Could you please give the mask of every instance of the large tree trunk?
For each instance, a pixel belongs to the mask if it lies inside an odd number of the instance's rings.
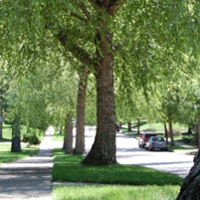
[[[70,112],[67,114],[66,121],[66,127],[65,131],[64,144],[64,149],[66,154],[72,154],[73,152],[73,134],[72,130],[73,130],[72,120],[72,116]]]
[[[3,137],[3,113],[1,104],[2,102],[1,101],[1,97],[0,100],[0,139],[4,138]],[[1,89],[0,91],[0,96],[1,94]]]
[[[76,130],[76,144],[74,152],[76,154],[83,154],[85,151],[85,142],[84,135],[85,137],[84,130],[84,126],[85,108],[85,100],[87,84],[88,72],[89,72],[88,69],[84,68],[81,71],[80,75],[79,73],[79,85],[77,101],[77,116],[76,121],[77,119]]]
[[[198,116],[198,147],[200,150],[200,116]]]
[[[194,159],[194,164],[190,171],[190,172],[185,179],[180,191],[180,192],[176,200],[199,200],[200,198],[200,148]]]
[[[3,137],[3,124],[4,123],[0,122],[0,139],[4,138]]]
[[[102,165],[111,165],[116,164],[116,144],[115,121],[114,95],[113,76],[113,57],[111,48],[112,46],[112,35],[108,33],[103,32],[102,33],[100,29],[99,33],[97,30],[96,41],[98,45],[101,51],[100,53],[97,47],[97,56],[98,60],[95,67],[96,87],[97,95],[97,131],[94,143],[90,151],[86,157],[83,161],[83,164]],[[103,22],[99,25],[102,26],[105,19],[103,15],[102,20]]]
[[[11,152],[21,152],[21,139],[20,134],[21,136],[20,127],[20,118],[19,116],[15,116],[15,117],[12,124],[12,139]]]

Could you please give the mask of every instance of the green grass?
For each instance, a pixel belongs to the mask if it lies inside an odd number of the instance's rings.
[[[16,152],[18,153],[11,152],[11,144],[8,144],[0,143],[0,165],[4,163],[12,162],[13,161],[24,158],[30,156],[32,156],[38,153],[39,151],[39,147],[24,147],[26,146],[22,145],[22,152]]]
[[[55,133],[53,136],[53,141],[63,141],[64,135],[58,134],[60,133]]]
[[[12,134],[11,125],[8,125],[4,124],[3,127],[3,139],[0,139],[0,165],[4,164],[2,163],[7,163],[30,156],[32,156],[38,153],[39,151],[39,146],[33,146],[27,147],[26,144],[22,143],[21,144],[22,152],[11,152],[11,144]]]
[[[53,189],[53,200],[172,200],[176,199],[178,193],[180,188],[179,186],[166,185],[164,186],[130,186],[119,186],[114,185],[110,186],[69,186],[57,187]]]
[[[85,166],[80,163],[83,158],[82,156],[65,155],[62,150],[57,150],[54,154],[53,180],[56,181],[80,182],[94,183],[113,184],[136,185],[155,185],[153,184],[160,185],[180,185],[183,179],[179,177],[179,176],[149,168],[142,167],[137,165],[125,165],[103,166]]]
[[[0,141],[10,141],[12,137],[11,126],[12,125],[3,125],[3,130],[2,128],[3,134],[3,139],[0,139]]]
[[[110,200],[116,200],[120,199],[127,200],[138,200],[142,199],[155,200],[170,200],[175,199],[178,194],[181,185],[184,180],[176,175],[168,173],[149,168],[142,167],[137,165],[126,165],[104,166],[85,166],[80,163],[84,156],[72,155],[67,155],[61,150],[56,149],[54,152],[53,180],[63,182],[73,182],[74,184],[78,183],[78,185],[72,186],[62,186],[54,187],[53,192],[53,199],[56,200],[103,200],[101,199]],[[79,183],[84,183],[80,186]]]

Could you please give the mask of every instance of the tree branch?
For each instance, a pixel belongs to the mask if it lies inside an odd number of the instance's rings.
[[[91,17],[90,13],[86,7],[83,2],[80,1],[78,4],[78,5],[84,14],[88,19],[91,19]]]
[[[83,22],[88,22],[86,18],[85,20],[85,18],[81,16],[76,13],[73,13],[72,11],[71,16],[75,17]]]
[[[93,58],[92,60],[90,56],[84,49],[83,49],[77,45],[75,44],[73,44],[68,46],[69,50],[73,55],[75,57],[81,62],[85,65],[90,66],[94,64]],[[67,42],[67,34],[66,32],[61,30],[57,35],[58,38],[62,46],[66,48]]]
[[[127,0],[107,0],[103,1],[99,0],[88,0],[92,6],[96,8],[100,8],[106,11],[109,15],[114,16],[124,3]]]

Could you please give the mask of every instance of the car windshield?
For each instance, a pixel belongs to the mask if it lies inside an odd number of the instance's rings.
[[[160,137],[156,138],[155,137],[155,141],[165,141],[164,138]]]

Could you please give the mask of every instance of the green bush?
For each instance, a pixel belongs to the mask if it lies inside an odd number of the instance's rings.
[[[36,129],[31,128],[27,128],[27,131],[24,133],[22,133],[22,142],[28,143],[28,146],[33,145],[37,145],[41,143],[40,138],[40,132]]]
[[[28,135],[24,135],[22,141],[29,144],[30,145],[36,145],[40,144],[41,141],[40,141],[38,136],[37,135],[33,135],[32,134]]]
[[[183,134],[182,139],[184,144],[189,144],[190,145],[197,146],[198,144],[198,140],[199,142],[198,137],[198,133],[193,133],[195,134]]]

